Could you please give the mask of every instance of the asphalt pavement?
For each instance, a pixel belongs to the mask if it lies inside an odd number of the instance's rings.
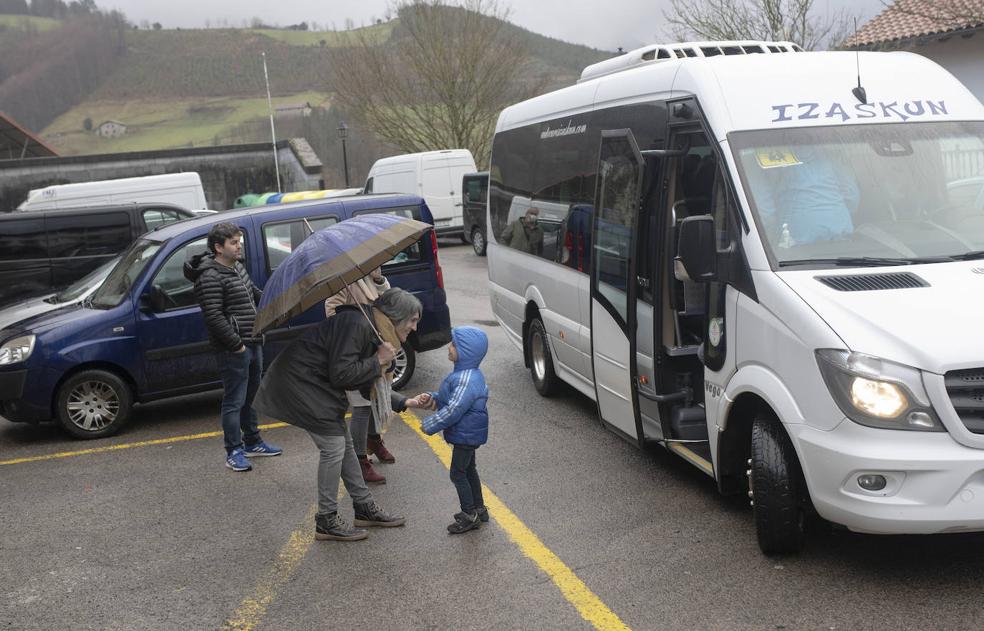
[[[643,452],[600,425],[592,401],[571,391],[547,400],[535,392],[520,355],[494,321],[488,299],[486,260],[454,241],[441,242],[440,254],[454,325],[477,325],[489,333],[490,351],[482,367],[490,387],[490,442],[478,451],[478,469],[492,499],[493,521],[477,531],[450,537],[445,529],[458,505],[438,441],[424,441],[411,418],[392,425],[385,439],[398,462],[377,467],[389,481],[372,489],[383,508],[408,517],[405,528],[375,529],[367,541],[349,543],[312,541],[317,451],[305,433],[290,427],[268,428],[264,438],[285,448],[283,456],[255,460],[253,471],[241,475],[226,469],[218,422],[219,393],[209,393],[138,406],[134,420],[117,436],[97,441],[75,442],[52,424],[33,427],[0,420],[0,629],[305,629],[345,627],[376,629],[983,629],[984,534],[879,538],[843,532],[814,533],[802,555],[769,559],[759,552],[747,502],[719,496],[711,479],[666,451]],[[407,394],[436,388],[450,367],[444,349],[420,355]],[[351,502],[340,502],[350,520]]]

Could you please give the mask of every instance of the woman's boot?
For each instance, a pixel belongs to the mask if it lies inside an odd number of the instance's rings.
[[[380,462],[389,463],[395,463],[395,458],[391,452],[386,447],[381,437],[382,436],[369,436],[367,439],[367,448],[368,454],[376,456]]]
[[[386,484],[386,478],[374,470],[368,456],[358,456],[364,480],[367,484]]]

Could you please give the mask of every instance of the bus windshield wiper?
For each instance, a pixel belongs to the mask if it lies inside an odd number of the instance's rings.
[[[795,259],[787,261],[779,261],[779,267],[792,267],[800,265],[835,265],[839,267],[886,267],[892,265],[914,265],[918,263],[940,263],[953,259],[947,258],[917,258],[911,259],[882,257],[878,256],[838,256],[837,258],[815,259]]]
[[[964,261],[969,260],[975,260],[984,258],[984,250],[977,250],[961,254],[955,255],[951,255],[950,259],[951,258],[955,260],[960,260]]]
[[[902,258],[882,257],[844,257],[788,260],[778,262],[779,267],[787,267],[816,264],[852,267],[867,267],[890,266],[937,263],[952,261],[953,257],[946,256],[944,257]]]

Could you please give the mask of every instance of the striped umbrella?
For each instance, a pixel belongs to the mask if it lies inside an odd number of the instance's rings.
[[[340,291],[380,266],[411,245],[433,227],[429,224],[400,216],[384,214],[368,214],[351,218],[313,233],[295,249],[277,268],[265,286],[254,326],[254,333],[259,334],[292,318]]]

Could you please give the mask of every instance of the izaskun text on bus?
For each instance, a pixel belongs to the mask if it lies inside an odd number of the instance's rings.
[[[795,551],[803,544],[804,522],[817,516],[852,530],[873,533],[928,533],[984,530],[984,348],[977,336],[984,307],[984,275],[978,274],[984,246],[984,106],[948,72],[923,57],[908,53],[803,52],[789,42],[699,42],[649,46],[587,68],[577,84],[510,107],[499,116],[491,158],[488,212],[488,262],[492,309],[510,339],[521,349],[537,390],[549,396],[564,382],[593,399],[606,426],[635,443],[663,445],[715,479],[722,493],[751,496],[759,544],[766,553]],[[498,237],[524,230],[536,238],[537,248],[506,246]],[[538,222],[523,218],[538,207]]]

